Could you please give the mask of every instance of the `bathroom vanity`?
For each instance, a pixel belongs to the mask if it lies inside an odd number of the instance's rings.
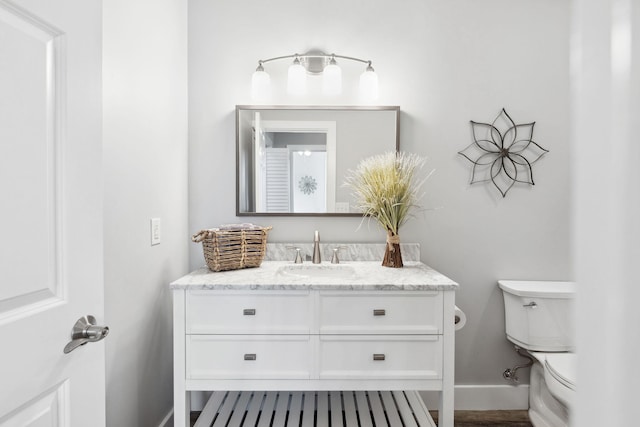
[[[235,412],[252,416],[249,401],[259,399],[250,391],[260,391],[260,406],[264,412],[269,399],[277,399],[277,391],[287,391],[286,397],[279,399],[282,417],[321,417],[320,405],[335,409],[326,416],[349,425],[349,413],[375,417],[384,409],[390,424],[397,417],[402,417],[404,425],[435,426],[416,390],[435,390],[440,392],[439,427],[453,427],[454,347],[454,308],[456,283],[420,262],[407,262],[402,269],[383,268],[379,262],[347,262],[340,264],[296,264],[280,261],[265,261],[260,268],[211,273],[206,267],[172,282],[174,321],[174,418],[176,427],[189,427],[190,391],[214,391],[201,416],[206,426],[223,406],[221,402],[234,400]],[[391,402],[399,408],[397,414],[390,411]]]

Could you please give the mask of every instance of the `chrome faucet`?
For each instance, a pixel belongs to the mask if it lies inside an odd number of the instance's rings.
[[[315,264],[320,264],[321,262],[321,256],[319,244],[320,242],[320,238],[318,230],[316,230],[314,236],[314,245],[312,263]]]

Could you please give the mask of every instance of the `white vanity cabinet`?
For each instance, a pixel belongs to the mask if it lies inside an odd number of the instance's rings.
[[[184,292],[185,338],[185,379],[206,382],[210,380],[307,380],[311,378],[311,365],[312,349],[311,342],[313,309],[309,291],[236,291],[232,290],[214,291],[188,290]]]
[[[352,263],[359,269],[356,278],[295,277],[282,279],[277,273],[279,262],[265,262],[261,268],[222,273],[195,272],[173,283],[174,315],[174,395],[175,427],[189,426],[190,392],[211,390],[252,391],[419,390],[438,390],[441,394],[439,426],[453,427],[454,299],[456,284],[420,263],[397,270],[381,267],[376,263]]]
[[[317,291],[316,315],[318,328],[314,332],[318,342],[318,353],[317,371],[319,379],[348,380],[419,380],[438,380],[442,378],[442,359],[443,293],[438,291],[350,291]]]

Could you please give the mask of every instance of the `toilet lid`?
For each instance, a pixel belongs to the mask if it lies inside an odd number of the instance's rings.
[[[545,365],[549,373],[559,382],[570,389],[575,391],[576,377],[576,357],[575,353],[558,353],[556,354],[547,354],[545,358]]]

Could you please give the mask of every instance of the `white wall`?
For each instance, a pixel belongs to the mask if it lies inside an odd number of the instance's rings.
[[[107,426],[122,427],[159,426],[172,409],[172,312],[168,282],[187,272],[187,4],[186,0],[110,0],[103,2],[104,24],[103,44],[104,102],[103,124],[104,162],[105,318],[111,328],[106,342]],[[153,216],[161,218],[162,244],[150,247],[150,221]]]
[[[250,104],[250,79],[259,59],[316,49],[371,59],[380,77],[380,105],[401,105],[401,149],[428,156],[436,172],[426,186],[425,207],[437,208],[409,222],[400,235],[422,244],[422,260],[462,284],[456,300],[468,315],[468,324],[457,334],[456,381],[458,385],[503,385],[502,370],[521,362],[505,339],[502,300],[495,282],[499,279],[571,279],[569,215],[569,2],[553,0],[474,0],[338,1],[313,2],[294,0],[223,2],[195,0],[189,1],[189,232],[235,221],[235,163],[234,104]],[[513,188],[504,200],[491,186],[469,186],[470,164],[455,153],[471,143],[470,120],[491,121],[504,106],[518,124],[536,120],[534,139],[551,152],[534,166],[535,187]],[[274,227],[269,241],[311,241],[314,229],[319,229],[324,241],[382,242],[385,234],[374,227],[357,230],[359,218],[263,218],[241,218]],[[269,66],[274,86],[280,85],[280,92],[270,104],[352,104],[358,101],[352,91],[334,100],[311,95],[301,99],[288,98],[282,89],[287,64]],[[345,62],[344,86],[353,88],[361,67]],[[190,268],[203,265],[201,247],[190,245]],[[497,407],[500,403],[488,401],[485,407]]]

